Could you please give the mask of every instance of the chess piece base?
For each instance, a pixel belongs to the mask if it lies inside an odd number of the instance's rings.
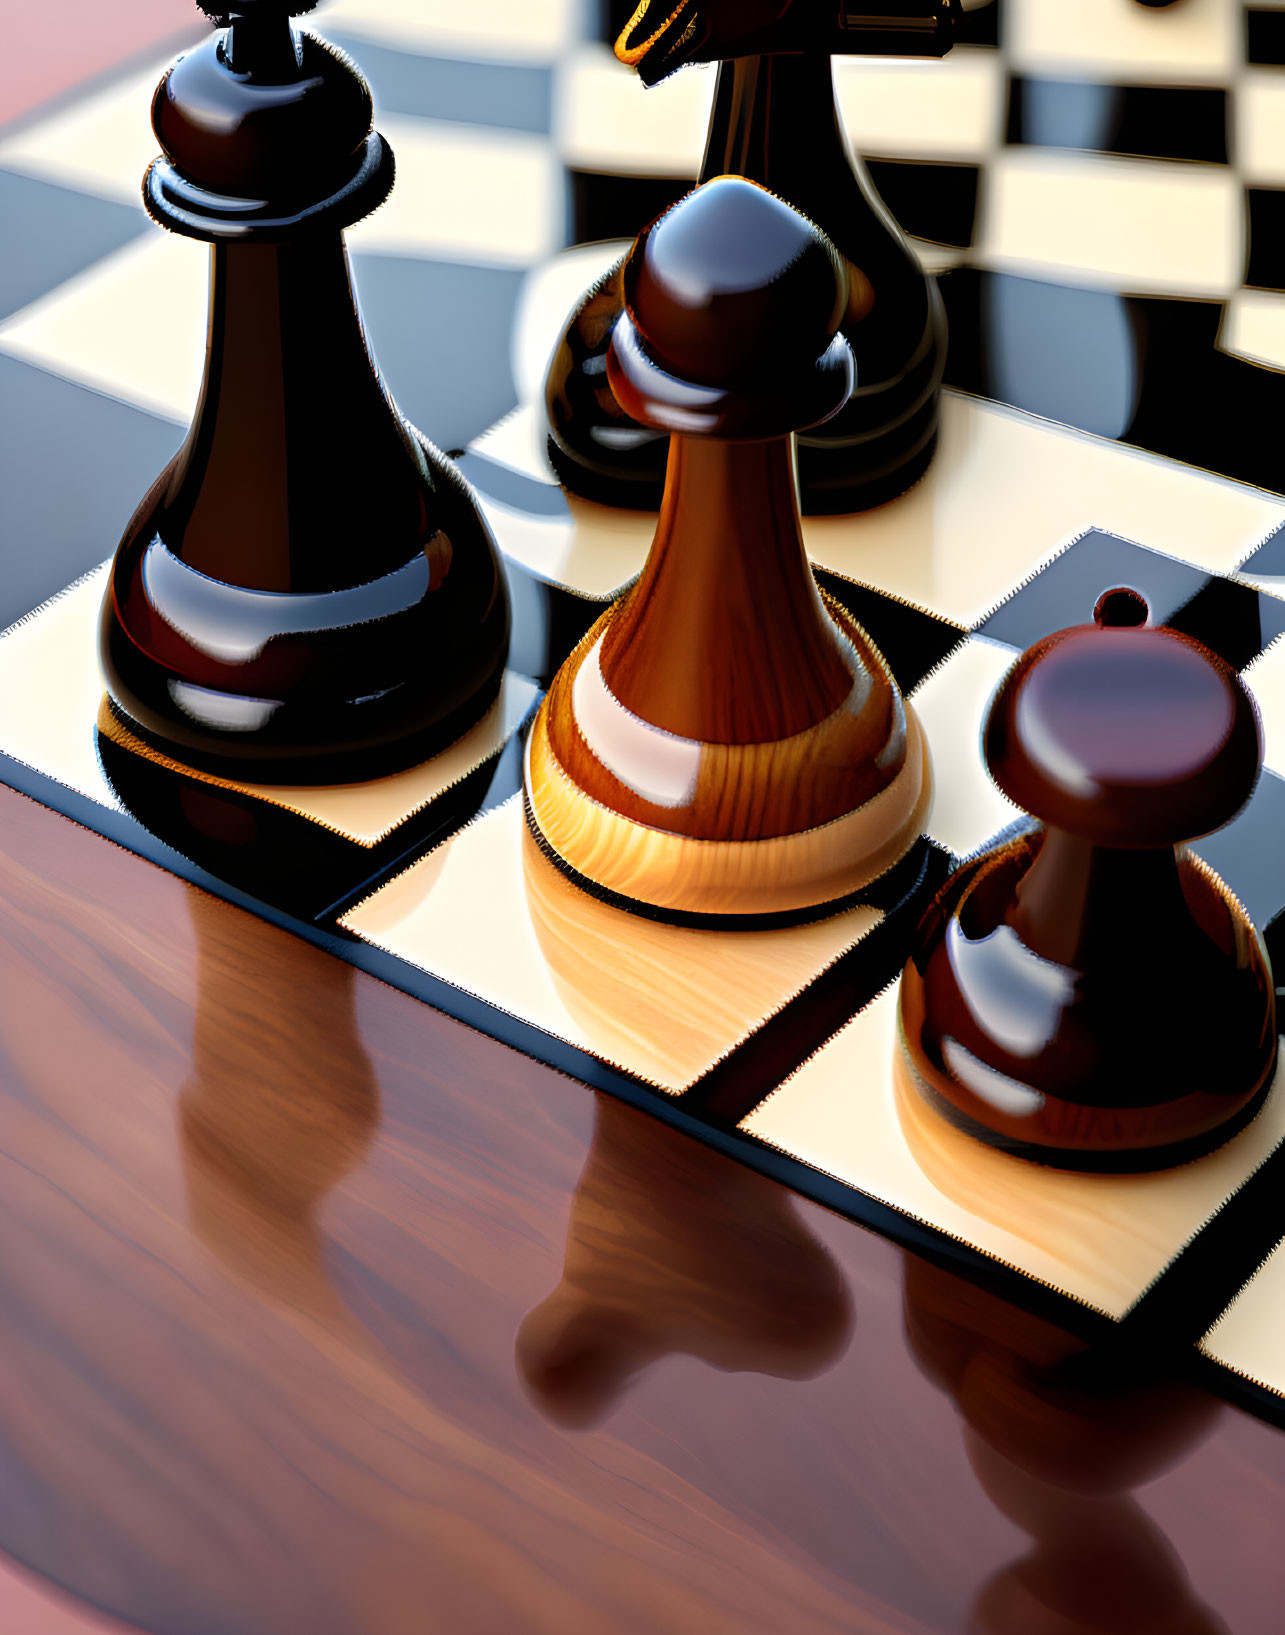
[[[936,1112],[989,1146],[1051,1166],[1084,1171],[1141,1172],[1187,1162],[1218,1147],[1250,1122],[1261,1106],[1275,1074],[1277,1049],[1273,981],[1260,938],[1239,905],[1205,866],[1183,852],[1171,863],[1183,910],[1149,925],[1145,899],[1122,908],[1121,933],[1096,948],[1091,974],[1055,965],[1021,947],[1003,914],[1038,854],[1046,832],[1037,828],[979,858],[952,877],[924,920],[923,947],[903,972],[900,1003],[901,1047],[910,1083]]]
[[[549,697],[535,718],[527,746],[525,782],[529,827],[552,862],[589,891],[620,906],[652,917],[686,923],[729,919],[746,923],[794,923],[840,911],[902,858],[921,833],[931,801],[932,783],[926,738],[911,706],[905,706],[906,746],[904,765],[893,781],[860,808],[814,828],[752,840],[710,840],[664,831],[608,809],[574,782],[553,751],[549,731]],[[570,662],[584,661],[598,633],[595,626]],[[746,746],[747,756],[762,752],[763,745]]]

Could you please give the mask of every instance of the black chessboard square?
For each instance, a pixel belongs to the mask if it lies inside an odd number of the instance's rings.
[[[910,694],[968,634],[965,630],[947,620],[819,567],[814,570],[817,582],[857,620],[886,660],[903,694]]]
[[[0,319],[5,319],[148,231],[148,220],[140,205],[115,202],[39,179],[0,169],[0,213],[5,223],[5,248],[0,260]]]
[[[1257,65],[1276,66],[1285,65],[1285,11],[1252,7],[1246,9],[1246,49],[1248,62]]]
[[[553,74],[552,66],[431,57],[326,29],[327,38],[357,61],[370,85],[378,112],[547,135],[552,129]]]
[[[7,544],[0,576],[0,631],[8,627],[110,556],[139,501],[175,453],[183,437],[182,427],[13,357],[0,356],[0,501]]]
[[[1285,189],[1249,188],[1247,192],[1248,247],[1245,282],[1249,287],[1285,291]]]
[[[1001,29],[1001,11],[1003,0],[984,0],[983,4],[962,12],[957,21],[954,42],[958,45],[998,48]]]
[[[1103,152],[1119,155],[1226,164],[1228,160],[1227,94],[1223,89],[1111,85],[1097,82],[1014,77],[1010,84],[1007,137],[1008,144]]]
[[[1067,625],[1091,621],[1097,599],[1104,591],[1121,585],[1139,591],[1149,602],[1154,623],[1168,625],[1195,637],[1240,669],[1275,638],[1285,606],[1240,582],[1215,576],[1188,563],[1097,529],[1075,540],[978,626],[976,633],[1020,651]]]
[[[567,174],[570,195],[572,242],[582,244],[617,239],[633,239],[696,185],[694,161],[691,179],[667,177],[643,177],[570,169]]]
[[[967,248],[972,245],[976,221],[980,174],[979,166],[963,163],[943,163],[871,158],[865,162],[878,193],[904,231],[916,237],[954,247]]]
[[[1280,840],[1285,831],[1285,779],[1265,769],[1250,801],[1238,817],[1224,829],[1197,842],[1192,849],[1215,870],[1235,894],[1255,924],[1263,929],[1285,912],[1285,849]]]

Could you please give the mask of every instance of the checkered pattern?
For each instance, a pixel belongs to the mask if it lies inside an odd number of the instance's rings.
[[[1285,269],[1272,223],[1285,197],[1285,7],[1202,0],[1154,11],[1123,0],[994,0],[968,9],[961,44],[945,63],[839,61],[838,94],[852,138],[946,291],[954,338],[941,453],[928,477],[899,502],[858,518],[809,518],[806,539],[820,578],[878,640],[930,734],[938,793],[927,854],[969,855],[1016,816],[987,778],[977,747],[985,707],[1016,652],[1047,630],[1085,616],[1108,584],[1138,585],[1160,617],[1199,636],[1244,671],[1261,704],[1269,769],[1243,816],[1200,848],[1270,937],[1285,944],[1285,505],[1275,436],[1285,404]],[[404,411],[460,462],[478,489],[512,569],[515,671],[541,681],[644,560],[653,520],[568,499],[547,467],[539,389],[548,352],[573,302],[616,250],[579,240],[631,234],[692,179],[702,147],[714,73],[692,69],[648,93],[608,55],[621,6],[605,3],[587,32],[576,0],[490,0],[486,7],[427,6],[423,0],[334,0],[314,21],[366,70],[400,169],[393,200],[351,234],[355,273],[374,350]],[[0,134],[0,215],[20,249],[0,278],[0,484],[23,547],[0,578],[1,629],[104,560],[138,499],[176,446],[194,403],[201,361],[205,258],[200,247],[150,228],[139,203],[138,182],[156,147],[145,119],[159,60]],[[805,988],[767,996],[746,1040],[735,1027],[669,1074],[688,1112],[732,1127],[745,1115],[746,1073],[765,1093],[895,973],[901,943],[873,930]],[[470,998],[466,978],[420,976],[364,948],[372,968],[513,1043],[619,1090],[601,1064],[621,1061],[581,1020],[556,1027],[538,1012]],[[518,756],[505,752],[465,844],[432,845],[427,874],[513,819]],[[124,818],[95,793],[93,765],[76,815],[115,834]],[[331,925],[345,887],[289,910]],[[373,890],[407,862],[390,854],[361,889]],[[629,1072],[660,1084],[661,1071],[629,1061]],[[838,1202],[866,1219],[856,1192]]]

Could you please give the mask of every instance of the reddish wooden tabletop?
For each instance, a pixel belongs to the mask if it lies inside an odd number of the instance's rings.
[[[5,790],[0,790],[0,1549],[77,1597],[162,1635],[420,1635],[425,1631],[825,1631],[1277,1635],[1284,1582],[1285,1436],[1176,1386],[1088,1401],[1041,1385],[1038,1367],[1067,1349],[1060,1336],[631,1110],[591,1092]],[[96,1627],[29,1620],[16,1635]]]
[[[0,124],[19,118],[70,89],[139,55],[153,50],[162,55],[167,42],[192,35],[194,12],[191,0],[124,0],[120,5],[105,5],[99,0],[48,0],[47,4],[4,7],[5,50],[0,53]]]

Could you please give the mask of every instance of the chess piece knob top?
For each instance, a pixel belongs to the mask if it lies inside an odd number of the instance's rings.
[[[608,360],[609,379],[622,405],[636,420],[668,430],[740,438],[778,437],[831,417],[847,400],[853,384],[852,352],[838,331],[848,302],[847,274],[841,257],[820,229],[766,189],[742,178],[724,175],[694,190],[641,234],[624,266],[625,311],[616,327]]]
[[[200,0],[200,9],[220,26],[216,34],[179,58],[157,87],[152,110],[153,127],[169,162],[185,183],[213,194],[254,201],[296,199],[327,193],[348,179],[372,130],[372,100],[364,79],[343,56],[317,37],[292,30],[290,18],[310,11],[316,0]]]
[[[1031,646],[1009,673],[992,704],[985,732],[986,761],[997,784],[1016,804],[1043,821],[1098,845],[1130,849],[1180,844],[1216,830],[1232,819],[1252,794],[1261,765],[1261,738],[1256,706],[1236,671],[1196,640],[1177,631],[1151,625],[1148,604],[1136,591],[1118,587],[1099,598],[1093,623],[1063,630]]]

